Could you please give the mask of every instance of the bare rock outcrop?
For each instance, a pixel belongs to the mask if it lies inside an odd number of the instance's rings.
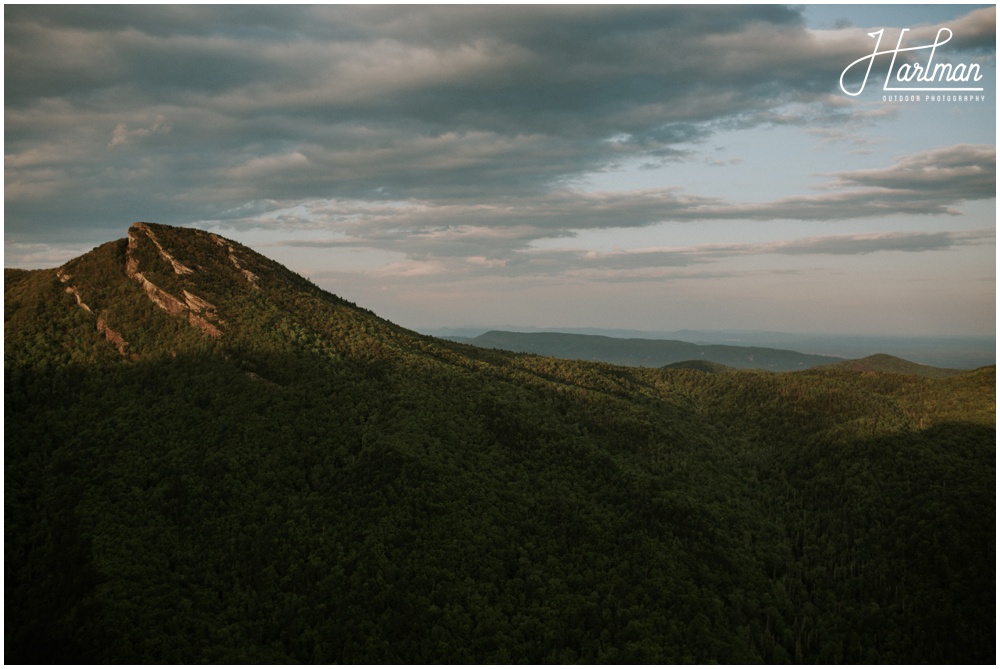
[[[113,344],[122,356],[127,354],[128,343],[121,334],[109,327],[103,316],[98,316],[97,321],[97,330],[102,333],[106,340]]]
[[[185,303],[161,289],[150,281],[140,272],[136,271],[130,276],[139,283],[153,302],[168,313],[174,316],[181,316],[187,311],[187,307]]]
[[[227,249],[229,260],[237,270],[241,272],[253,288],[259,289],[258,281],[258,277],[240,264],[235,255],[235,250],[233,246],[217,235],[209,234],[215,243]]]
[[[67,285],[65,289],[66,293],[73,295],[77,302],[78,306],[88,312],[92,312],[89,306],[85,303],[83,301],[79,291],[75,286]],[[72,277],[63,269],[59,269],[57,272],[57,276],[62,283],[67,284]]]
[[[145,223],[135,223],[128,231],[128,247],[126,255],[126,273],[128,277],[138,282],[151,300],[164,311],[175,317],[187,317],[188,322],[199,329],[205,334],[213,338],[221,336],[222,332],[218,327],[209,321],[207,317],[215,318],[215,306],[203,299],[186,290],[182,291],[186,300],[183,301],[151,282],[139,269],[139,263],[135,253],[143,235],[153,242],[162,257],[170,263],[177,275],[192,274],[192,270],[178,261],[164,248],[150,228]]]
[[[110,327],[103,315],[97,315],[96,326],[97,331],[103,335],[105,339],[114,345],[121,355],[127,355],[128,343],[121,334]],[[93,313],[92,309],[84,302],[79,290],[75,286],[66,285],[65,292],[74,296],[79,307],[89,313]],[[63,284],[68,284],[71,277],[65,270],[61,269],[57,272],[57,276]]]
[[[184,289],[183,292],[187,306],[191,311],[200,312],[207,312],[214,313],[216,307],[210,303],[203,299]]]
[[[205,334],[213,338],[216,338],[222,335],[222,331],[204,318],[195,314],[196,313],[188,312],[188,320],[190,324],[199,329]]]
[[[137,238],[139,234],[144,234],[151,240],[158,250],[161,256],[172,265],[175,273],[179,275],[188,274],[192,274],[194,270],[177,261],[162,245],[152,230],[145,223],[139,222],[135,222],[128,231],[129,247],[130,252],[139,243]]]

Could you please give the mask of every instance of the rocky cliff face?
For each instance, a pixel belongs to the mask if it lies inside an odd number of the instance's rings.
[[[165,248],[149,224],[141,222],[132,224],[128,232],[128,247],[126,263],[126,275],[137,282],[156,305],[172,316],[186,318],[191,325],[199,329],[206,335],[213,338],[221,336],[223,331],[218,327],[219,322],[215,314],[216,306],[186,290],[181,291],[186,299],[181,300],[155,284],[141,271],[138,250],[142,244],[148,241],[152,243],[161,259],[169,263],[176,275],[191,275],[195,271],[179,261]]]

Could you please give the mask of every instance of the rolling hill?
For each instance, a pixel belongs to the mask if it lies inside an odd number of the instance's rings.
[[[930,378],[945,378],[961,374],[962,370],[942,368],[914,363],[897,357],[885,354],[877,354],[860,359],[844,361],[833,365],[840,368],[856,371],[879,372],[914,375]]]
[[[941,379],[837,366],[790,373],[628,367],[485,349],[412,333],[326,291],[236,242],[204,231],[140,222],[123,237],[52,270],[5,270],[5,661],[13,663],[901,663],[992,663],[995,659],[995,367],[986,367]]]

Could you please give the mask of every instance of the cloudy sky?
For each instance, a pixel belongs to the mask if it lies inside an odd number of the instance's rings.
[[[752,329],[838,333],[995,334],[996,94],[995,6],[531,6],[525,7],[5,6],[5,267],[53,267],[107,240],[121,238],[136,219],[204,228],[245,243],[332,291],[409,328],[508,324],[553,327]],[[895,101],[883,90],[891,56],[878,56],[859,95],[866,63],[844,70],[876,49],[872,32],[885,27],[880,50],[931,45],[945,26],[952,34],[930,57],[981,79],[935,83],[941,87],[981,87],[981,93],[920,92],[920,102]],[[925,66],[930,48],[900,53],[895,68]]]

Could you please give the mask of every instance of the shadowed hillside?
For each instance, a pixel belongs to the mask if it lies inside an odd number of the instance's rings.
[[[417,335],[329,293],[238,243],[198,230],[137,223],[125,239],[105,244],[55,270],[5,271],[5,658],[11,663],[778,663],[991,663],[995,658],[995,368],[989,367],[942,379],[834,367],[791,373],[625,367],[489,350]]]

